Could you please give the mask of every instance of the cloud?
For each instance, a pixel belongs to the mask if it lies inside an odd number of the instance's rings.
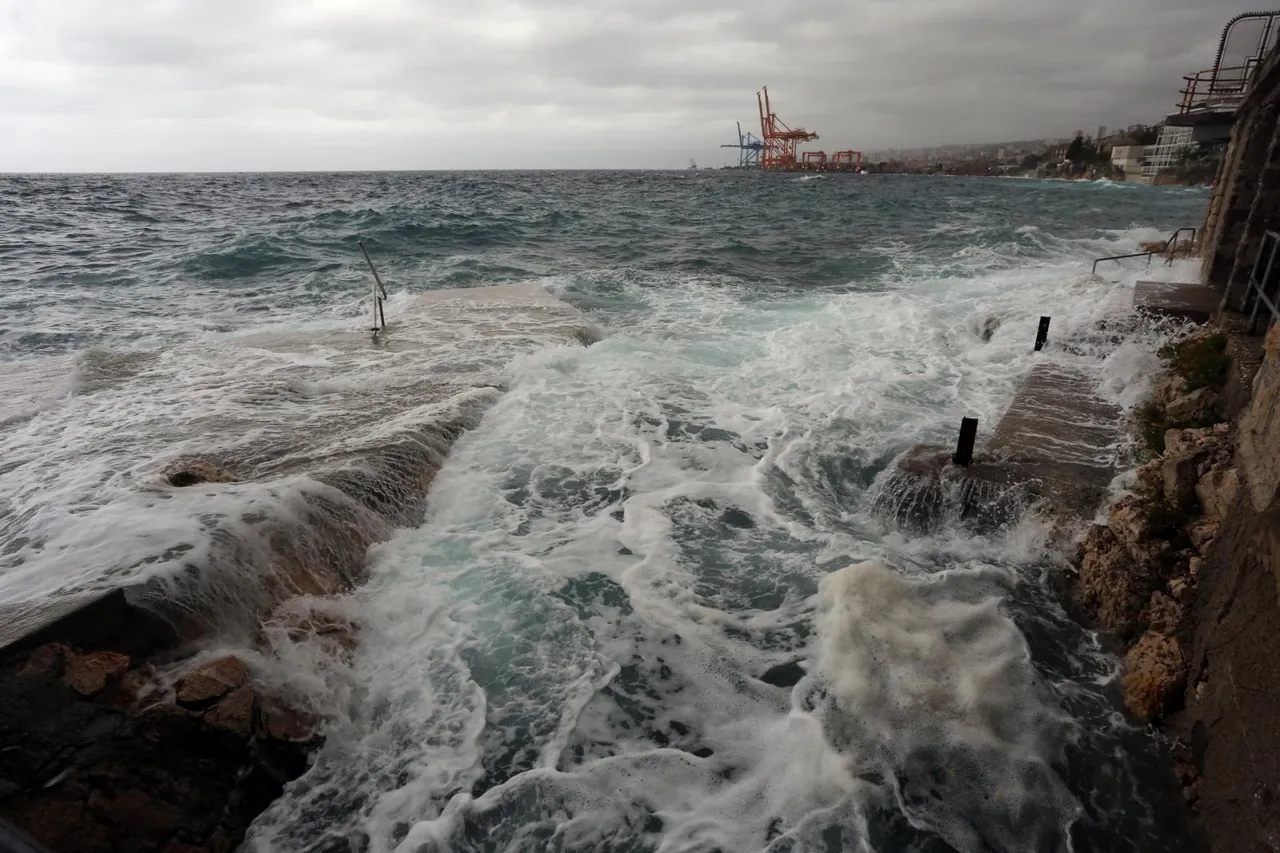
[[[1205,4],[1196,0],[1035,0],[521,0],[40,0],[0,0],[0,171],[549,167],[671,167],[692,156],[708,164],[728,159],[716,146],[732,138],[734,121],[757,125],[755,91],[767,82],[783,120],[818,131],[828,151],[1059,136],[1080,128],[1154,121],[1173,106],[1182,74],[1210,65],[1222,25],[1247,5],[1241,0]]]

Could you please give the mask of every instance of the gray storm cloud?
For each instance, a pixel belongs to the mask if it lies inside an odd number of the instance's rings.
[[[51,171],[674,167],[693,157],[706,164],[724,162],[735,119],[756,128],[755,91],[767,82],[783,120],[821,132],[819,147],[873,149],[1065,135],[1076,129],[1155,121],[1173,106],[1182,74],[1210,65],[1222,25],[1248,5],[1242,0],[1208,4],[1191,0],[841,0],[598,0],[358,0],[116,0],[0,0],[0,171]]]

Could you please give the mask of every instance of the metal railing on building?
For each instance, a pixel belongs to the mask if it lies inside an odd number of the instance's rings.
[[[1234,112],[1243,101],[1256,68],[1256,62],[1242,66],[1208,69],[1184,77],[1184,85],[1180,92],[1182,97],[1178,105],[1180,114],[1185,115],[1192,113]]]
[[[1268,231],[1264,233],[1258,254],[1249,277],[1249,288],[1241,311],[1249,315],[1248,330],[1250,334],[1256,333],[1261,310],[1265,307],[1270,315],[1267,325],[1268,330],[1280,317],[1280,235],[1273,231]]]

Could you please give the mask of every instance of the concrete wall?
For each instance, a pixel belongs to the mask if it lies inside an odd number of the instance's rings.
[[[1239,310],[1246,293],[1248,280],[1264,230],[1280,228],[1280,141],[1277,137],[1277,121],[1280,116],[1280,53],[1273,52],[1262,65],[1253,87],[1238,112],[1227,152],[1220,166],[1201,235],[1199,249],[1203,259],[1202,282],[1224,290],[1224,307]]]

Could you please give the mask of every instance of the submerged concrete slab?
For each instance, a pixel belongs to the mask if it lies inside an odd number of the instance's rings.
[[[1137,281],[1134,293],[1134,307],[1157,315],[1181,318],[1203,323],[1216,315],[1224,294],[1217,289],[1197,283]]]
[[[1009,408],[979,450],[972,464],[962,468],[951,463],[951,453],[943,448],[920,446],[902,455],[875,498],[872,508],[879,514],[893,517],[900,526],[926,530],[963,521],[981,527],[1000,526],[1016,520],[1030,501],[1043,500],[1055,516],[1064,519],[1089,517],[1104,499],[1116,471],[1117,448],[1124,434],[1124,415],[1119,407],[1097,396],[1100,377],[1096,371],[1044,361],[1033,368],[1019,388]]]
[[[1062,511],[1090,512],[1116,474],[1116,448],[1124,432],[1124,415],[1120,408],[1098,396],[1099,376],[1092,370],[1045,362],[1036,366],[1027,377],[984,448],[989,456],[1010,465],[1015,479],[1034,482],[1037,493],[1059,504]]]

